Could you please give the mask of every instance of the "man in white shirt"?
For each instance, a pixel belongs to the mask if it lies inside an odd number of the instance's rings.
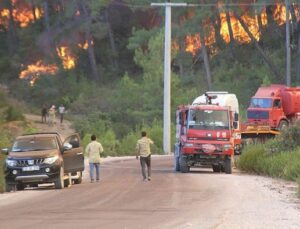
[[[62,105],[60,105],[58,109],[59,110],[60,120],[60,124],[64,123],[63,122],[65,110],[65,107]]]
[[[91,136],[91,141],[87,146],[85,151],[88,157],[90,170],[90,175],[91,183],[95,182],[94,181],[94,167],[96,170],[96,181],[98,182],[100,178],[100,153],[104,152],[103,151],[103,149],[102,144],[96,141],[96,136],[94,135]]]

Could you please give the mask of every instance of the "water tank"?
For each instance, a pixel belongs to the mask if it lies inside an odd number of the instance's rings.
[[[235,94],[231,94],[227,92],[206,92],[206,95],[215,97],[215,99],[212,99],[212,104],[216,104],[220,106],[224,106],[230,107],[230,110],[236,113],[239,113],[239,109],[238,100]],[[195,99],[192,104],[193,105],[206,104],[207,97],[203,94]]]
[[[282,97],[282,102],[283,110],[286,116],[294,115],[299,112],[300,112],[300,87],[296,88],[287,88],[284,90],[283,90],[281,95]]]

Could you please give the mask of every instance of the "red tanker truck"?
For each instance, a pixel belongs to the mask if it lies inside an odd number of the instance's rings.
[[[242,138],[253,137],[259,137],[278,134],[281,130],[287,127],[288,125],[296,120],[300,119],[300,87],[288,87],[284,85],[277,84],[273,84],[265,87],[260,87],[255,94],[251,99],[250,105],[247,110],[247,123],[242,125]]]

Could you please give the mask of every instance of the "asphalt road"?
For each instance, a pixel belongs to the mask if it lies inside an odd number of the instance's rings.
[[[0,229],[53,228],[57,229],[62,228],[66,229],[71,228],[157,228],[300,228],[300,204],[295,195],[295,184],[262,177],[242,174],[236,171],[232,174],[213,173],[211,169],[202,169],[192,170],[189,174],[174,173],[172,157],[168,156],[154,157],[152,159],[153,169],[152,180],[148,182],[142,181],[139,162],[133,158],[113,161],[108,160],[101,165],[101,179],[99,183],[89,183],[87,170],[85,171],[83,183],[79,185],[73,185],[62,190],[56,190],[51,187],[41,187],[37,189],[27,189],[23,191],[0,194]]]

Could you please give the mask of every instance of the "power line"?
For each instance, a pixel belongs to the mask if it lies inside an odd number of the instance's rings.
[[[284,3],[272,2],[266,2],[264,3],[186,3],[185,7],[217,7],[221,8],[224,6],[231,7],[250,6],[262,6],[260,7],[267,6],[271,6],[280,5],[284,6],[285,5]],[[147,4],[134,4],[118,2],[117,3],[113,3],[112,5],[121,6],[132,8],[154,8]],[[291,2],[291,4],[299,5],[296,2]],[[164,4],[164,2],[160,2],[156,4]]]

